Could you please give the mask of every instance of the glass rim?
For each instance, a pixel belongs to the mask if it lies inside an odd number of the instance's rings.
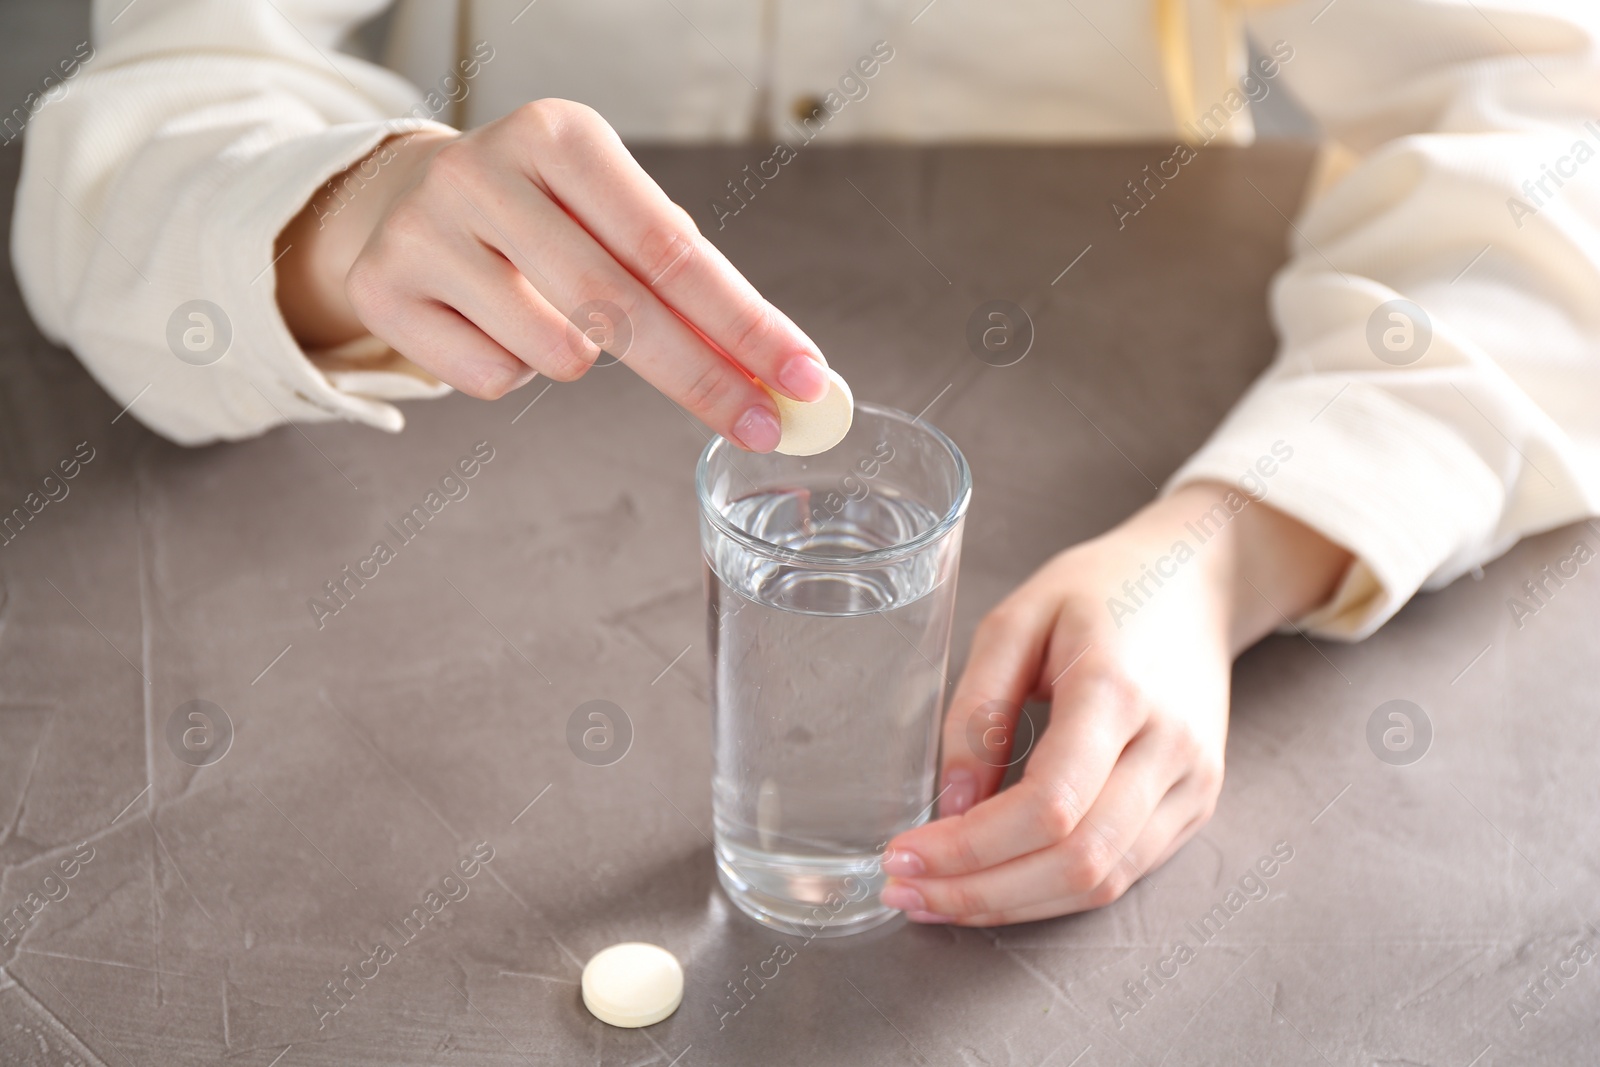
[[[695,487],[700,513],[719,533],[773,560],[818,569],[850,569],[891,563],[920,552],[948,536],[964,516],[971,498],[972,483],[970,469],[962,452],[948,436],[920,416],[912,416],[901,410],[883,405],[861,402],[855,405],[856,412],[884,418],[914,427],[930,437],[945,450],[955,465],[956,489],[953,501],[942,517],[926,530],[899,544],[846,556],[830,555],[786,548],[749,533],[733,524],[710,501],[708,477],[710,463],[715,453],[734,446],[724,437],[716,435],[702,450],[696,466]]]

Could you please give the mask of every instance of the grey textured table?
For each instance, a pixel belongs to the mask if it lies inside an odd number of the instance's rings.
[[[762,929],[732,910],[715,884],[710,847],[707,675],[692,469],[703,431],[622,367],[486,404],[460,397],[410,406],[403,436],[340,425],[283,428],[246,444],[185,451],[146,433],[29,323],[11,279],[0,282],[3,508],[10,510],[83,441],[95,457],[0,553],[0,909],[23,908],[27,928],[0,951],[0,1060],[7,1064],[936,1064],[941,1065],[1414,1064],[1595,1064],[1600,964],[1572,945],[1596,939],[1596,634],[1600,578],[1586,566],[1519,627],[1506,601],[1594,530],[1574,527],[1528,541],[1482,574],[1419,601],[1359,647],[1272,638],[1238,664],[1227,783],[1215,819],[1194,842],[1110,909],[991,932],[894,925],[853,940],[806,943]],[[1166,146],[1092,150],[809,149],[715,240],[818,340],[863,397],[928,412],[969,454],[976,484],[961,580],[956,662],[980,612],[1057,549],[1101,530],[1147,499],[1270,358],[1263,294],[1309,165],[1304,149],[1208,150],[1119,233],[1105,201]],[[688,990],[676,1016],[643,1032],[608,1029],[583,1012],[575,979],[589,953],[625,938],[665,944],[685,961]],[[469,487],[319,630],[306,604],[481,441],[494,450]],[[990,297],[1020,302],[1038,326],[1033,352],[1012,368],[980,364],[961,340],[969,312]],[[673,197],[698,208],[753,155],[732,149],[640,152]],[[565,743],[568,714],[592,698],[625,708],[636,736],[626,757],[608,768],[581,763]],[[1392,698],[1416,701],[1434,724],[1431,751],[1409,767],[1380,762],[1366,740],[1372,711]],[[175,710],[198,698],[222,707],[236,732],[225,758],[201,768],[179,761],[166,733]],[[0,153],[9,189],[19,156]]]

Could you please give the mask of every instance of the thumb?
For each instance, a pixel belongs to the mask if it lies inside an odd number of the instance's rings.
[[[1022,717],[1022,705],[1036,689],[1056,614],[1051,604],[1041,600],[1018,600],[1002,604],[983,619],[974,636],[968,662],[952,699],[943,732],[940,817],[960,815],[998,790],[1007,768],[1022,758],[1031,744],[1031,727]]]

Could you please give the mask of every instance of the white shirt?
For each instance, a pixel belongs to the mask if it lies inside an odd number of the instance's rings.
[[[1280,440],[1295,450],[1264,479],[1268,501],[1351,550],[1357,558],[1334,600],[1302,623],[1328,636],[1369,634],[1420,588],[1435,588],[1503,552],[1520,537],[1600,513],[1600,11],[1588,0],[1327,0],[1271,4],[1224,0],[765,0],[482,0],[402,4],[394,19],[389,63],[416,81],[336,50],[354,26],[385,6],[375,0],[95,0],[93,57],[74,65],[62,92],[30,119],[11,248],[25,299],[44,333],[73,349],[107,390],[153,430],[185,444],[250,437],[286,420],[354,420],[396,432],[404,423],[392,400],[441,395],[446,387],[379,345],[308,354],[296,345],[275,305],[274,238],[327,179],[364,157],[396,128],[395,115],[478,124],[541,95],[584,100],[631,140],[784,139],[798,99],[824,101],[829,140],[1250,140],[1247,96],[1282,83],[1313,111],[1328,138],[1324,171],[1293,229],[1291,259],[1273,283],[1270,306],[1282,342],[1277,360],[1167,488],[1204,478],[1240,484]],[[189,366],[168,349],[168,318],[195,298],[228,309],[232,348],[212,366]],[[1419,359],[1400,351],[1416,327],[1383,306],[1401,298],[1425,309],[1432,339]],[[1270,76],[1248,65],[1246,29],[1278,63]],[[894,55],[869,79],[856,66],[882,42]]]

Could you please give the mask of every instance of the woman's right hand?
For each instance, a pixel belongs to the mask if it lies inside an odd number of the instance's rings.
[[[433,130],[398,135],[332,183],[343,195],[319,194],[279,236],[278,301],[292,332],[307,348],[331,347],[370,333],[434,376],[475,398],[494,399],[540,375],[567,382],[583,375],[611,338],[632,333],[622,361],[710,428],[752,451],[769,452],[781,436],[776,406],[754,378],[799,401],[819,400],[826,392],[825,360],[811,339],[757,292],[639,166],[607,123],[586,105],[554,99],[537,101],[467,134]]]

